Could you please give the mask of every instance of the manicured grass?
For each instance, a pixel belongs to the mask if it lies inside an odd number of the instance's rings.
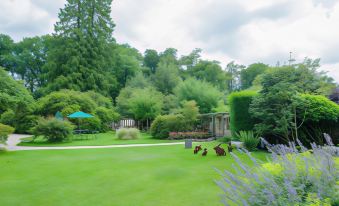
[[[51,143],[40,137],[39,137],[35,140],[32,142],[32,138],[30,137],[23,139],[25,140],[18,145],[22,146],[94,146],[103,145],[126,144],[150,144],[155,143],[176,142],[172,140],[165,140],[153,139],[150,135],[146,133],[142,133],[140,138],[139,139],[131,140],[121,140],[117,138],[115,132],[107,132],[109,133],[92,134],[78,135],[74,135],[73,139],[72,141],[68,141],[57,143]]]
[[[214,168],[231,170],[231,166],[234,160],[230,155],[223,157],[216,157],[212,147],[218,143],[210,142],[201,144],[210,150],[206,158],[200,155],[193,155],[193,150],[185,150],[182,145],[149,147],[98,149],[67,150],[21,151],[0,153],[0,166],[1,170],[0,181],[0,205],[47,205],[51,206],[58,205],[91,205],[148,206],[168,205],[183,206],[209,206],[221,205],[218,198],[221,191],[213,181],[220,178]],[[264,160],[267,153],[255,151],[254,156]],[[244,155],[238,153],[241,159],[250,163],[249,158]]]

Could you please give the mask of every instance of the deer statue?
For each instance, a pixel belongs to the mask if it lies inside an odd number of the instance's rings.
[[[207,148],[204,148],[204,152],[203,150],[202,156],[206,156],[208,151],[207,152]]]
[[[225,150],[221,147],[219,146],[222,144],[217,145],[217,146],[213,148],[216,152],[217,156],[226,156],[226,154]]]
[[[197,154],[201,149],[202,151],[201,145],[197,145],[199,146],[195,146],[194,153],[195,154]]]

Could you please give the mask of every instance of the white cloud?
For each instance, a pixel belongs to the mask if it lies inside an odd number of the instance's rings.
[[[114,0],[112,4],[112,17],[116,24],[114,35],[119,42],[128,43],[142,52],[149,47],[160,50],[170,47],[178,48],[180,54],[185,54],[196,48],[203,48],[203,58],[215,59],[222,62],[224,67],[227,62],[234,60],[243,64],[249,64],[257,61],[274,64],[278,61],[282,63],[288,59],[289,54],[292,50],[294,58],[301,61],[304,57],[321,58],[324,70],[329,70],[329,75],[335,78],[339,83],[339,56],[336,51],[339,47],[339,29],[337,25],[339,21],[339,0],[277,0],[273,1],[269,0],[236,1],[226,0]],[[23,37],[51,33],[60,7],[64,4],[65,0],[1,0],[0,9],[0,33],[6,33],[12,36],[15,40],[19,40]]]

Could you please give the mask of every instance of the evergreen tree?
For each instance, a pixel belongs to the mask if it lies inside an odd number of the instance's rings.
[[[42,92],[49,92],[54,90],[67,89],[73,89],[82,91],[93,90],[101,93],[105,95],[110,95],[114,94],[117,87],[116,79],[113,75],[113,62],[111,57],[114,41],[112,35],[114,24],[110,16],[110,7],[112,0],[68,0],[65,6],[59,13],[59,20],[55,25],[55,40],[54,49],[49,52],[47,64],[44,66],[47,73],[46,77],[49,84]]]

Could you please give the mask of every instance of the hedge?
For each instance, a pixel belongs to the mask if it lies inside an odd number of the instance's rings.
[[[257,93],[252,91],[242,91],[238,92],[234,92],[229,95],[229,99],[228,99],[230,107],[230,127],[233,135],[240,131],[246,131],[253,130],[254,125],[254,121],[249,112],[249,107],[251,103],[253,98],[257,95]]]

